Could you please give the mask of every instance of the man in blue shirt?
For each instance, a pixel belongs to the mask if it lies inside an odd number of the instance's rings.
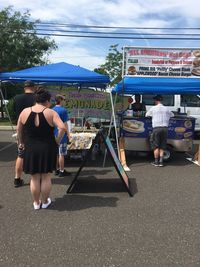
[[[70,138],[67,121],[69,120],[68,115],[67,109],[63,107],[63,106],[65,102],[65,97],[61,95],[56,95],[55,99],[56,103],[56,106],[52,109],[57,112],[64,123],[66,125],[67,131],[64,135],[60,143],[59,148],[59,153],[57,163],[57,169],[55,173],[57,175],[59,175],[59,177],[62,177],[70,175],[71,173],[66,171],[64,168],[64,156],[67,155],[67,146],[68,138]],[[54,133],[57,138],[58,133],[58,129],[56,128],[55,127]]]

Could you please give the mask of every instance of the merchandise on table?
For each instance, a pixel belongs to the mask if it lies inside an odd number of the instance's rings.
[[[90,149],[90,148],[92,144],[93,139],[96,137],[96,133],[82,132],[77,132],[75,133],[71,133],[71,142],[68,146],[68,149],[71,150],[77,150]]]

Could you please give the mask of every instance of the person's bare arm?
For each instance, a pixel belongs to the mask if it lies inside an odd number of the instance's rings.
[[[68,125],[67,121],[63,124],[65,125],[67,130],[66,129],[66,134],[67,134],[69,141],[70,139],[70,134]]]
[[[24,141],[22,137],[23,135],[22,136],[23,125],[22,120],[24,113],[25,112],[22,112],[19,117],[18,119],[17,126],[17,140],[18,146],[23,146],[24,148]]]
[[[58,135],[56,139],[57,143],[59,144],[65,132],[69,131],[68,130],[63,122],[60,118],[57,112],[56,112],[52,110],[53,114],[53,125],[57,127],[58,129]]]
[[[147,111],[145,116],[148,117],[152,117],[152,109],[148,110],[150,111]]]

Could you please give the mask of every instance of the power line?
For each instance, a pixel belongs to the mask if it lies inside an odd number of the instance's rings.
[[[110,39],[124,39],[143,40],[144,38],[140,36],[136,37],[126,36],[108,36],[90,35],[72,34],[64,34],[46,33],[37,33],[37,35],[45,36],[49,36],[66,37],[70,37],[87,38]],[[152,40],[189,40],[198,41],[200,40],[200,36],[199,38],[189,37],[191,38],[181,37],[182,38],[178,37],[151,37],[145,36],[145,39]],[[35,34],[33,33],[27,32],[27,34]]]
[[[92,34],[98,34],[103,35],[101,34],[119,35],[127,35],[152,36],[200,36],[200,33],[155,33],[149,32],[151,33],[145,32],[117,32],[93,31],[76,30],[72,30],[54,29],[36,28],[37,29],[29,30],[29,32],[33,31],[35,33],[36,31],[39,35],[38,31],[42,31],[42,34],[53,32],[75,33]],[[20,30],[20,28],[14,28],[13,26],[13,32],[16,30]],[[0,28],[1,30],[1,26]]]
[[[177,40],[200,41],[200,33],[195,33],[165,32],[160,33],[154,32],[135,32],[137,28],[137,30],[145,29],[152,30],[152,29],[157,30],[176,30],[200,30],[200,28],[183,27],[175,28],[171,28],[157,27],[159,28],[151,27],[115,27],[107,26],[91,25],[69,24],[51,23],[53,22],[47,23],[38,22],[34,24],[39,26],[29,30],[25,28],[21,27],[15,28],[14,26],[11,30],[7,30],[6,32],[12,34],[16,33],[20,35],[20,30],[25,30],[21,34],[36,34],[42,36],[68,37],[77,38],[83,38],[106,39],[116,39],[143,40],[144,36],[146,40]],[[77,30],[65,29],[67,27],[73,28],[77,27],[81,28],[87,28],[88,30]],[[129,29],[129,32],[123,31],[116,32],[116,29]],[[98,31],[90,31],[91,28],[102,29]],[[105,31],[107,29],[115,29],[115,32],[109,31]],[[130,29],[135,31],[130,33]],[[5,29],[0,26],[0,29]],[[65,28],[60,28],[61,26],[64,27],[65,25]]]
[[[200,30],[200,28],[198,27],[135,27],[117,26],[109,26],[95,25],[91,25],[73,24],[68,24],[52,22],[36,22],[35,25],[41,25],[52,26],[56,26],[54,25],[61,27],[68,27],[75,28],[73,27],[80,28],[97,28],[119,29],[132,29],[136,30],[147,29],[151,29],[158,30],[156,29],[167,30]]]
[[[104,39],[122,39],[126,40],[130,39],[135,40],[143,40],[144,38],[145,37],[139,36],[105,36],[95,35],[69,34],[52,33],[30,32],[23,32],[23,35],[27,34],[31,35],[35,35],[36,34],[42,36],[68,37],[79,38],[85,38]],[[199,41],[200,39],[200,37],[189,37],[191,38],[185,37],[159,37],[159,35],[156,36],[158,37],[151,37],[145,36],[146,41],[147,40],[186,40],[191,41],[191,40],[195,41]],[[12,32],[10,31],[6,33],[12,34],[15,33],[19,34],[19,33],[14,31]]]
[[[35,30],[39,31],[56,32],[60,31],[58,32],[73,33],[79,33],[96,34],[105,34],[118,35],[116,34],[123,35],[141,35],[162,36],[177,36],[175,35],[182,36],[200,36],[200,33],[147,33],[129,32],[106,32],[90,31],[86,31],[72,30],[68,30],[52,29],[38,28]]]

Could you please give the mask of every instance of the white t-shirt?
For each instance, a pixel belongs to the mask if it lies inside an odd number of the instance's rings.
[[[168,108],[161,104],[157,104],[159,105],[154,106],[146,113],[146,117],[152,117],[152,126],[153,128],[158,127],[168,127],[169,123],[170,117],[173,117],[174,115]]]

